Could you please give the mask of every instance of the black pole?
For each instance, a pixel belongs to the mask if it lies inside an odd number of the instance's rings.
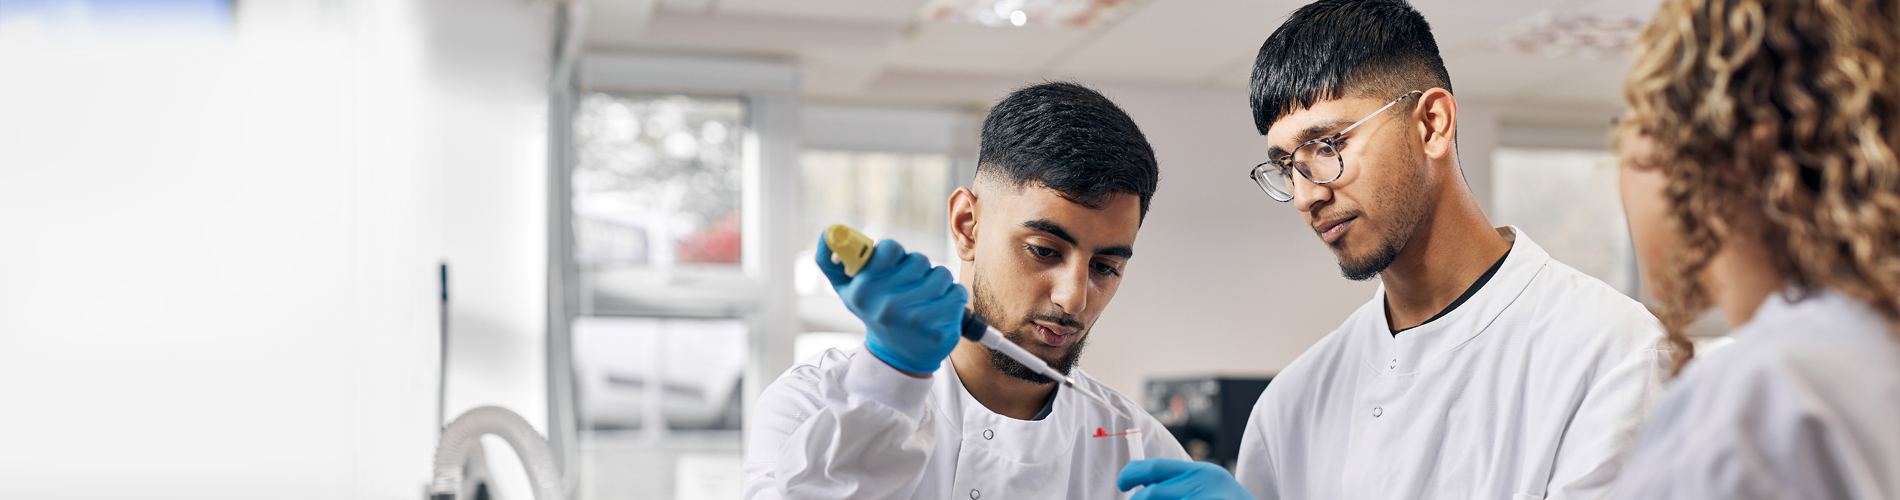
[[[446,426],[446,398],[447,366],[449,355],[449,272],[447,264],[444,262],[439,264],[439,346],[440,352],[439,365],[437,422],[439,428]]]

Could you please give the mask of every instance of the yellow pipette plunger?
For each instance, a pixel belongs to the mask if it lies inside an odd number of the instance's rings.
[[[1076,386],[1074,379],[1054,369],[1043,360],[1008,339],[999,331],[989,325],[986,319],[966,309],[962,319],[961,335],[970,340],[980,343],[993,350],[1004,354],[1030,370],[1052,380],[1060,382],[1118,415],[1129,418],[1106,399],[1096,393]],[[827,247],[833,251],[832,261],[843,265],[845,274],[849,277],[854,277],[870,259],[875,247],[874,242],[859,231],[841,224],[833,224],[826,229],[824,236]]]
[[[845,275],[853,277],[861,270],[873,254],[875,244],[869,237],[850,227],[840,224],[832,224],[825,230],[824,237],[827,247],[833,252],[832,261],[843,264]]]

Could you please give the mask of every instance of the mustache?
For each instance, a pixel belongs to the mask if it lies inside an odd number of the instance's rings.
[[[1086,326],[1073,315],[1071,314],[1054,313],[1041,311],[1032,311],[1025,316],[1025,326],[1038,321],[1043,321],[1074,329],[1080,331]]]
[[[1352,209],[1331,209],[1329,210],[1312,212],[1311,218],[1316,221],[1323,220],[1330,220],[1339,218],[1360,217],[1364,215],[1360,210]]]

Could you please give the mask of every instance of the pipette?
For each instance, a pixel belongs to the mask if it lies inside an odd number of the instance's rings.
[[[1092,391],[1077,386],[1074,379],[1048,365],[1048,363],[1011,341],[1001,332],[990,326],[985,318],[966,309],[962,319],[961,336],[1001,353],[1040,375],[1061,383],[1074,392],[1081,394],[1119,416],[1129,418],[1106,399]],[[839,224],[832,224],[825,232],[826,245],[833,252],[832,260],[841,263],[847,276],[854,276],[868,261],[874,250],[874,243],[866,236],[852,228]]]
[[[994,351],[1000,352],[1031,370],[1051,380],[1060,382],[1072,391],[1083,395],[1123,418],[1129,418],[1106,399],[1091,391],[1077,386],[1074,379],[1049,366],[1046,362],[1010,340],[1001,332],[988,324],[984,318],[966,309],[964,313],[961,335],[967,339],[978,342]]]

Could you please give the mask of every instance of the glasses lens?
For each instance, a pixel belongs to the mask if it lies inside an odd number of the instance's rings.
[[[1314,142],[1305,145],[1295,151],[1291,162],[1294,167],[1298,169],[1309,179],[1317,183],[1327,183],[1336,180],[1341,174],[1343,170],[1343,163],[1337,150],[1333,145],[1323,142]]]
[[[1289,186],[1288,170],[1281,168],[1273,162],[1266,162],[1256,166],[1252,174],[1254,180],[1268,195],[1278,201],[1288,201],[1292,198]]]

